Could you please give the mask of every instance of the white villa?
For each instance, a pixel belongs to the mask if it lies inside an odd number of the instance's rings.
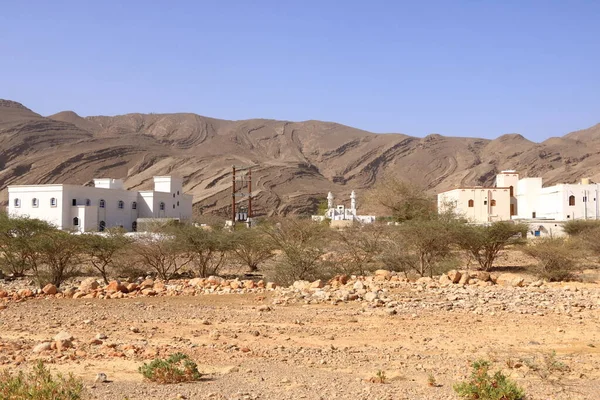
[[[158,219],[163,218],[184,220],[192,218],[192,196],[182,192],[182,179],[169,176],[154,176],[154,190],[142,191],[130,191],[125,189],[121,179],[94,179],[94,187],[63,184],[29,185],[16,185],[8,187],[9,202],[8,211],[9,215],[24,216],[45,220],[60,229],[81,231],[101,231],[111,227],[121,227],[128,231],[137,231],[138,219]]]
[[[334,195],[329,191],[327,198],[327,210],[324,215],[311,216],[314,221],[322,221],[326,219],[333,221],[345,221],[350,222],[371,223],[375,221],[376,217],[374,216],[357,215],[357,198],[356,193],[352,190],[350,197],[350,207],[348,208],[343,205],[334,205]]]
[[[519,179],[519,173],[512,171],[503,171],[496,176],[496,187],[461,187],[438,194],[438,210],[442,211],[450,207],[473,223],[486,223],[503,220],[518,220],[529,223],[535,236],[540,236],[548,234],[562,234],[561,224],[567,221],[577,219],[600,219],[600,184],[590,182],[588,178],[583,178],[579,184],[560,184],[544,187],[542,178],[538,177]]]

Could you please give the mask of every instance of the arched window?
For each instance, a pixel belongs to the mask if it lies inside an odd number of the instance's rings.
[[[73,226],[79,226],[79,221],[78,217],[74,217],[73,220]]]
[[[510,193],[510,197],[513,197],[514,195],[514,188],[515,187],[511,186],[509,188]]]
[[[496,200],[494,199],[492,199],[490,203],[491,206],[496,206]]]
[[[85,204],[86,206],[90,206],[91,205],[91,201],[90,199],[86,199]]]
[[[159,207],[160,210],[163,211],[165,210],[165,204],[164,202],[160,202]]]
[[[15,198],[14,201],[14,207],[18,207],[17,208],[21,206],[21,203],[19,198]]]
[[[118,207],[119,209],[123,209],[124,207],[124,202],[121,200],[119,200],[118,203]]]
[[[135,202],[132,202],[132,207],[131,205],[132,210],[136,210],[137,208],[137,202],[133,201]]]
[[[99,202],[99,207],[101,208],[105,208],[105,200],[103,199],[102,198]]]
[[[53,198],[50,199],[50,203],[51,207],[56,207],[57,205],[57,199],[53,197]]]
[[[570,195],[569,198],[569,206],[575,206],[575,197],[574,195]]]
[[[474,207],[474,200],[470,199],[468,202],[468,207]]]
[[[32,201],[32,207],[37,207],[39,206],[39,202],[37,198],[33,198]]]
[[[105,230],[106,226],[106,225],[105,221],[100,221],[99,226],[99,231],[102,232]]]

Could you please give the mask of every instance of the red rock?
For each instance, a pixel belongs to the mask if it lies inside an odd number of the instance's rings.
[[[140,284],[140,288],[142,289],[153,288],[154,284],[154,281],[151,279],[146,279]]]
[[[250,280],[246,280],[244,281],[243,282],[243,287],[247,289],[252,289],[256,286],[255,285],[254,281]]]
[[[158,293],[154,290],[149,288],[146,288],[141,291],[143,295],[150,296],[154,296]]]
[[[266,289],[275,289],[277,287],[276,283],[272,282],[267,282],[266,287]]]
[[[166,286],[165,286],[164,282],[158,281],[159,282],[155,282],[153,286],[153,289],[158,292],[164,291],[166,290]]]
[[[237,280],[233,280],[235,281],[231,281],[229,285],[232,289],[237,289],[241,286],[241,282]]]
[[[0,289],[0,298],[4,298],[8,297],[8,292],[4,290]]]
[[[47,295],[54,295],[58,293],[58,291],[57,287],[53,284],[49,283],[42,289],[42,292]]]
[[[128,293],[135,291],[139,288],[137,284],[135,283],[130,283],[126,286]]]
[[[108,292],[117,292],[128,293],[127,287],[119,281],[117,280],[112,280],[104,289]]]
[[[72,295],[73,299],[77,299],[85,296],[86,295],[82,292],[76,292],[76,293]]]

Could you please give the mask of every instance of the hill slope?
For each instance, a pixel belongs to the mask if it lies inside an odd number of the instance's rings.
[[[231,165],[257,165],[253,172],[257,212],[261,214],[286,213],[308,213],[329,190],[344,198],[353,188],[361,195],[386,173],[424,184],[433,192],[459,185],[491,184],[496,172],[503,169],[517,169],[525,176],[543,176],[549,183],[575,180],[586,175],[600,181],[600,144],[598,126],[536,144],[516,134],[504,135],[494,140],[447,137],[436,135],[418,138],[400,134],[375,134],[335,123],[315,121],[293,122],[258,119],[238,121],[219,120],[194,114],[130,114],[111,117],[99,116],[82,118],[70,110],[44,118],[16,102],[0,99],[0,202],[6,202],[6,187],[11,184],[58,183],[88,184],[94,177],[124,178],[128,188],[150,189],[153,175],[175,174],[184,177],[184,189],[193,194],[196,212],[224,212],[229,208]]]

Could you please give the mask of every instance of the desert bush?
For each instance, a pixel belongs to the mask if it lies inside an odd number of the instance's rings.
[[[379,254],[380,256],[384,243],[385,227],[373,223],[368,225],[357,225],[332,232],[333,245],[339,256],[335,263],[335,269],[346,274],[352,274],[365,275],[367,272],[375,270],[380,263]]]
[[[263,230],[257,229],[243,229],[238,231],[233,235],[232,250],[231,252],[232,258],[240,264],[248,267],[251,272],[257,271],[260,264],[265,262],[274,257],[274,247],[272,242],[268,240]]]
[[[483,360],[478,360],[472,363],[473,370],[470,377],[467,381],[454,385],[454,389],[458,396],[465,399],[492,400],[519,400],[524,398],[524,391],[514,382],[500,371],[495,372],[491,377],[489,373],[490,362]]]
[[[54,377],[48,368],[45,367],[42,361],[39,361],[37,365],[28,373],[21,371],[17,373],[12,373],[7,370],[0,372],[0,399],[7,400],[78,400],[84,398],[84,386],[82,382],[71,375],[65,376],[58,374]]]
[[[573,243],[562,238],[546,238],[537,240],[523,249],[524,252],[534,258],[538,261],[536,274],[541,278],[550,281],[563,281],[572,278],[572,273],[576,265],[577,249]]]
[[[230,251],[234,248],[234,234],[215,227],[206,229],[197,227],[192,225],[180,225],[174,230],[170,231],[181,248],[182,254],[189,264],[200,277],[205,277],[218,274],[219,269],[223,266],[226,261]]]
[[[457,226],[455,233],[455,239],[458,246],[477,262],[483,271],[488,271],[493,265],[500,251],[509,245],[520,244],[524,243],[528,228],[525,224],[519,224],[503,221],[499,221],[486,226],[462,224]]]
[[[572,220],[567,222],[563,225],[563,229],[565,233],[566,233],[570,236],[579,236],[592,230],[600,228],[600,220]]]
[[[139,372],[147,379],[153,382],[164,384],[169,384],[185,382],[197,381],[201,379],[201,375],[197,368],[197,364],[190,359],[187,355],[180,353],[176,353],[165,359],[155,359],[148,364],[144,363],[139,369]]]
[[[119,269],[117,263],[123,259],[120,255],[133,243],[133,240],[125,236],[123,230],[119,229],[109,229],[104,235],[90,234],[82,235],[83,243],[83,252],[89,262],[96,271],[100,273],[105,283],[109,282],[109,273],[111,269],[114,270]]]
[[[332,273],[329,262],[324,258],[327,251],[328,238],[331,233],[330,229],[325,225],[316,223],[308,219],[286,218],[275,224],[262,227],[266,236],[274,248],[280,251],[273,273],[273,279],[280,284],[290,284],[297,280],[312,280],[330,277]]]
[[[152,233],[141,236],[131,247],[131,253],[136,258],[135,263],[139,263],[148,267],[161,279],[168,280],[188,264],[190,263],[190,259],[184,256],[185,252],[185,246],[173,235],[162,233]]]
[[[407,221],[397,226],[390,227],[382,255],[382,260],[388,269],[406,273],[412,270],[421,276],[432,275],[441,270],[441,266],[454,257],[450,249],[454,239],[454,221],[437,218],[426,220],[413,220]]]
[[[36,239],[43,233],[51,232],[56,229],[46,222],[38,219],[32,219],[21,217],[17,217],[9,218],[6,213],[0,213],[0,268],[6,272],[21,276],[26,272],[34,268],[37,264],[39,256],[36,246]]]

